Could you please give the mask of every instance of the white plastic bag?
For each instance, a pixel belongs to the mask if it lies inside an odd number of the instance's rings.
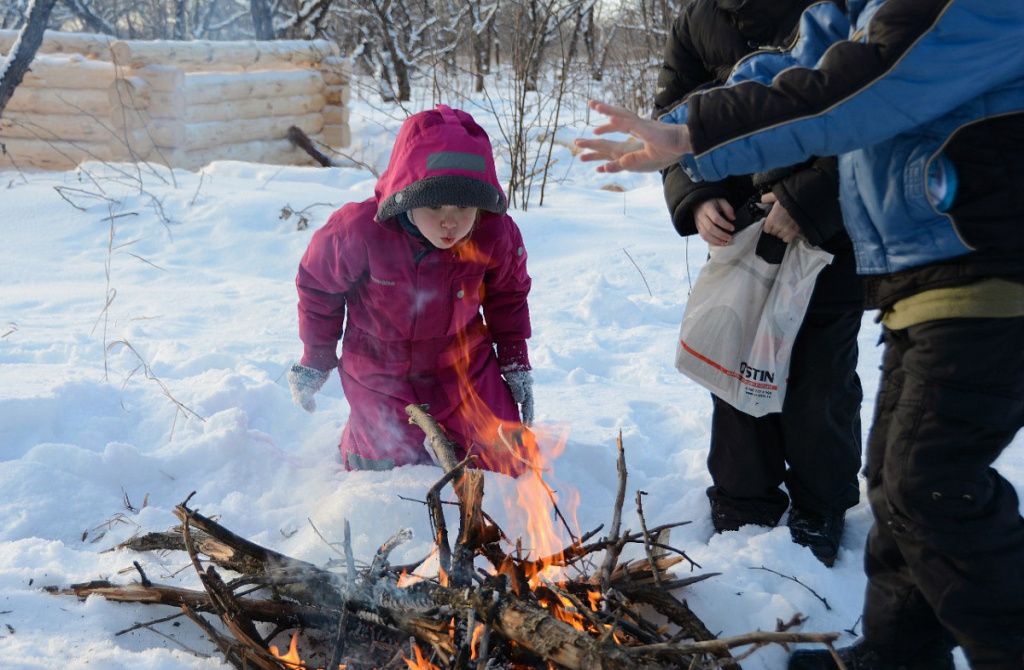
[[[711,247],[709,260],[698,276],[688,300],[681,325],[676,358],[677,369],[737,409],[756,417],[782,410],[793,343],[805,316],[818,273],[833,259],[832,255],[799,239],[787,245],[781,263],[771,263],[756,254],[763,221],[759,221],[736,233],[729,245]]]

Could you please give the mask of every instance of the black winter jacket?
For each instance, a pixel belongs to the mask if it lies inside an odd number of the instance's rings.
[[[863,303],[862,280],[856,276],[852,245],[843,228],[838,198],[838,171],[835,157],[813,158],[800,165],[757,175],[730,177],[718,182],[693,182],[677,164],[669,168],[663,174],[666,201],[676,230],[682,236],[697,234],[693,211],[702,203],[713,198],[727,199],[737,214],[737,223],[741,225],[750,217],[748,205],[770,189],[794,219],[809,242],[835,255],[834,261],[821,272],[811,302],[811,311],[841,311],[860,308]],[[674,22],[666,48],[655,97],[654,116],[659,116],[683,100],[694,91],[724,83],[736,62],[758,48],[785,46],[793,36],[800,14],[813,0],[693,0]]]

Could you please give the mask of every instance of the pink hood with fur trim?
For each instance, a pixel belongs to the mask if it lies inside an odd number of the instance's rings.
[[[485,131],[465,112],[439,104],[437,109],[421,112],[408,118],[400,129],[387,169],[377,182],[375,193],[379,205],[377,219],[382,221],[413,208],[449,205],[474,207],[497,214],[505,213],[507,202],[497,178],[490,141]]]

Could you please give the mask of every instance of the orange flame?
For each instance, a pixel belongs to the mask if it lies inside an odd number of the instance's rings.
[[[403,656],[403,659],[410,670],[440,670],[440,668],[428,660],[421,651],[418,645],[413,644],[413,651],[416,659],[410,659]]]
[[[287,668],[306,668],[305,664],[301,659],[298,653],[297,647],[298,637],[298,632],[293,632],[288,651],[287,653],[282,655],[276,645],[270,645],[269,649],[272,655],[282,662]]]
[[[478,644],[484,630],[484,624],[477,623],[472,634],[470,647],[471,649],[471,660],[476,660],[478,656]]]
[[[596,612],[600,611],[600,604],[602,600],[602,596],[600,592],[595,590],[590,590],[587,595],[590,607],[592,611]]]
[[[530,589],[537,591],[544,581],[557,581],[561,571],[562,551],[580,535],[576,515],[580,497],[574,487],[557,485],[557,490],[545,478],[555,483],[552,464],[564,449],[568,438],[567,430],[558,434],[523,426],[519,422],[500,419],[478,393],[468,368],[481,342],[473,341],[472,327],[467,327],[467,335],[460,335],[456,345],[449,353],[458,378],[461,402],[457,410],[460,421],[465,427],[470,450],[482,466],[514,477],[515,492],[500,496],[506,501],[509,520],[514,524],[520,523],[528,542],[527,553],[533,560],[521,563]],[[579,630],[587,630],[587,621],[570,600],[558,598],[549,590],[540,600],[558,618]]]
[[[292,636],[287,653],[281,654],[279,648],[275,645],[269,645],[269,652],[276,658],[287,668],[291,670],[308,670],[305,662],[300,658],[297,647],[299,634],[296,630]],[[338,670],[346,670],[346,664],[338,664]]]
[[[437,565],[438,546],[435,543],[430,552],[411,573],[405,569],[399,574],[396,584],[397,588],[407,588],[431,578],[431,573]]]
[[[457,375],[461,402],[457,410],[459,419],[467,428],[467,439],[472,442],[471,450],[483,467],[516,477],[514,496],[504,496],[512,519],[526,515],[525,527],[530,552],[535,560],[552,557],[527,576],[532,588],[538,584],[540,575],[555,577],[558,568],[548,571],[548,567],[559,559],[561,550],[573,542],[563,525],[572,527],[572,532],[579,535],[575,516],[580,498],[573,487],[559,487],[564,492],[557,496],[542,475],[552,472],[551,463],[563,452],[568,434],[554,435],[541,430],[527,428],[517,421],[511,421],[499,418],[477,392],[468,368],[474,353],[481,344],[472,334],[460,334],[450,354]],[[554,504],[565,515],[566,521],[555,523]]]
[[[546,594],[537,600],[542,607],[550,610],[553,617],[567,624],[580,631],[588,631],[586,619],[580,614],[572,601],[559,594],[554,594],[557,599],[552,599]]]

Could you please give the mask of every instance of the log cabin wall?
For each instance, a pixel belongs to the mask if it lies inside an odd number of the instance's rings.
[[[322,40],[212,42],[130,41],[95,35],[48,31],[31,68],[0,117],[0,167],[65,170],[87,160],[156,162],[173,167],[194,170],[214,160],[237,160],[278,164],[314,164],[306,153],[293,147],[286,138],[288,126],[297,126],[314,139],[335,148],[349,145],[348,107],[350,66],[333,43]],[[16,31],[0,31],[0,55],[8,53],[18,35]]]

